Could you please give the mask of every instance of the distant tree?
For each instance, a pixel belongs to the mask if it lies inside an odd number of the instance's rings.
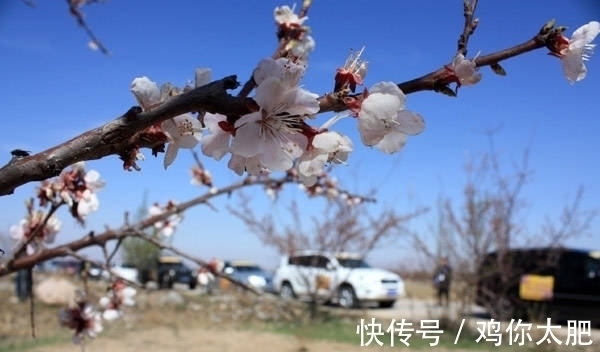
[[[504,287],[511,287],[509,280],[515,280],[503,258],[509,249],[521,246],[552,246],[559,247],[568,240],[585,234],[597,213],[595,210],[587,210],[580,208],[584,191],[582,187],[578,188],[573,199],[565,205],[559,216],[548,216],[539,229],[528,230],[524,221],[524,212],[529,205],[523,194],[524,187],[530,182],[533,171],[529,166],[529,148],[524,151],[520,162],[515,163],[512,170],[506,171],[501,167],[501,163],[492,143],[491,151],[478,157],[474,157],[466,163],[465,172],[467,179],[463,187],[462,197],[458,199],[440,197],[437,206],[437,222],[433,229],[435,241],[431,242],[417,235],[413,235],[413,243],[432,269],[440,257],[448,256],[456,270],[454,276],[459,285],[460,296],[464,304],[472,304],[474,297],[474,290],[479,279],[478,269],[487,253],[495,250],[498,254],[496,267],[504,283]],[[490,292],[490,302],[501,302],[509,292]],[[496,315],[501,307],[490,305],[487,309]]]
[[[162,249],[154,243],[146,240],[140,237],[128,237],[123,240],[121,247],[121,255],[123,262],[135,265],[139,269],[143,270],[148,269],[155,263]],[[140,205],[136,213],[135,222],[141,221],[148,216],[148,202],[147,191],[145,191]],[[154,228],[149,228],[144,231],[148,236],[152,236],[155,232]]]
[[[338,196],[327,200],[322,212],[317,216],[306,218],[293,200],[286,206],[293,221],[289,224],[278,224],[271,214],[259,215],[252,208],[248,199],[245,195],[239,194],[241,200],[238,206],[228,208],[232,214],[243,221],[249,230],[256,235],[261,242],[267,246],[275,248],[281,255],[289,255],[300,250],[324,250],[334,252],[354,252],[365,256],[387,240],[400,238],[409,232],[406,227],[409,221],[427,212],[428,208],[421,208],[405,213],[400,213],[392,207],[388,207],[376,212],[369,209],[369,203],[375,202],[373,198],[353,195]]]

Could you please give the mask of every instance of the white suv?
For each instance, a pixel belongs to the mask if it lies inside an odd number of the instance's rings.
[[[361,303],[370,302],[376,302],[382,307],[391,307],[397,299],[405,294],[404,284],[401,278],[395,273],[383,269],[371,268],[359,255],[347,253],[334,254],[325,252],[305,251],[289,257],[284,256],[273,278],[274,290],[285,298],[298,298],[325,301],[338,304],[343,307],[348,308],[358,307]]]

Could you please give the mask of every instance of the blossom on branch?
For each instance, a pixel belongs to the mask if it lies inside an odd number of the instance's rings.
[[[324,131],[317,134],[312,138],[312,142],[308,149],[300,158],[298,164],[299,180],[307,186],[312,186],[317,182],[317,178],[325,172],[325,168],[328,163],[338,164],[343,163],[347,160],[349,154],[353,149],[352,141],[348,137],[333,131]]]
[[[557,31],[555,35],[551,38],[551,44],[548,46],[551,54],[561,59],[563,71],[567,79],[571,84],[583,80],[588,72],[584,62],[590,59],[595,44],[590,44],[600,32],[600,23],[596,21],[592,21],[576,29],[570,40],[561,31]]]
[[[85,336],[92,338],[96,337],[103,329],[100,313],[96,310],[86,301],[84,292],[78,291],[78,298],[74,307],[70,308],[61,309],[58,314],[60,324],[75,331],[73,338],[73,341],[76,345],[82,343]]]
[[[334,92],[339,92],[348,89],[352,92],[355,92],[357,85],[363,85],[363,80],[366,75],[368,67],[368,62],[362,59],[361,56],[365,48],[364,45],[359,52],[352,51],[346,60],[344,66],[340,68],[338,68],[335,77]]]
[[[114,320],[122,316],[122,306],[134,306],[135,302],[134,298],[137,293],[136,289],[127,285],[123,280],[117,279],[112,285],[107,296],[104,296],[100,299],[99,304],[104,310],[101,315],[105,320],[110,321]]]
[[[482,77],[476,66],[476,63],[472,60],[466,59],[462,53],[457,53],[452,62],[450,66],[447,66],[447,69],[450,70],[452,79],[457,85],[458,88],[462,85],[473,85],[479,82]]]
[[[230,142],[232,135],[236,130],[227,121],[226,115],[207,113],[204,117],[204,123],[209,133],[201,139],[201,149],[204,154],[213,158],[218,161],[226,154],[230,151]]]
[[[302,24],[309,18],[306,16],[299,17],[294,11],[295,9],[288,6],[283,6],[274,8],[274,16],[278,29],[277,36],[280,41],[284,41],[285,44],[284,49],[294,57],[301,60],[305,60],[315,47],[315,42],[313,38],[307,34],[309,28]]]
[[[405,144],[409,135],[415,135],[421,133],[425,127],[425,123],[422,117],[418,114],[405,110],[405,105],[406,97],[394,82],[381,82],[376,84],[369,90],[368,95],[362,103],[360,111],[358,114],[358,126],[362,141],[366,146],[374,146],[387,153],[393,153],[401,150]]]
[[[197,145],[201,137],[202,125],[200,121],[189,113],[186,113],[162,122],[149,127],[140,133],[141,138],[153,145],[157,145],[153,149],[153,153],[164,150],[164,143],[168,142],[169,144],[165,153],[164,164],[165,169],[174,161],[180,148],[191,149]],[[169,83],[164,84],[159,88],[157,84],[145,76],[133,79],[131,86],[131,90],[140,105],[144,111],[149,111],[154,109],[169,99],[181,93],[181,91]],[[198,87],[209,83],[211,73],[210,69],[196,69],[195,85]],[[135,165],[135,160],[125,160],[126,165]],[[138,159],[136,152],[135,158]]]
[[[36,252],[39,248],[43,248],[44,244],[53,243],[57,234],[60,229],[62,224],[60,220],[54,216],[48,217],[47,213],[39,210],[38,211],[34,211],[29,201],[28,208],[28,215],[20,221],[18,225],[12,225],[9,230],[12,239],[21,244],[24,243],[29,242],[26,249],[26,253],[30,255]],[[35,234],[34,238],[30,239],[34,234],[35,230],[42,226]]]
[[[159,234],[166,238],[168,238],[172,236],[182,219],[182,215],[178,213],[174,213],[169,215],[166,219],[154,222],[154,228],[159,231]],[[148,210],[148,217],[158,216],[163,214],[167,212],[174,211],[177,207],[177,205],[173,200],[169,200],[166,205],[162,206],[158,203],[154,203]]]
[[[201,138],[202,125],[198,119],[189,114],[184,114],[165,121],[161,124],[163,131],[167,137],[169,142],[164,159],[164,168],[166,169],[175,159],[180,148],[192,149],[197,145]]]
[[[86,171],[84,162],[79,162],[71,166],[70,170],[64,172],[57,178],[42,181],[37,190],[37,196],[42,207],[51,204],[57,205],[63,203],[69,206],[72,216],[82,224],[88,214],[95,211],[99,208],[99,201],[96,193],[104,187],[105,183],[100,177],[100,175],[97,171],[93,170]]]
[[[300,62],[294,61],[287,58],[271,59],[273,58],[263,58],[258,64],[253,73],[253,78],[256,84],[259,85],[270,77],[277,77],[289,88],[294,88],[298,86],[306,70],[306,65]]]
[[[149,79],[148,77],[142,76],[134,79],[131,84],[131,90],[139,104],[142,107],[143,111],[149,111],[159,106],[162,102],[161,95],[161,91],[157,84]]]
[[[306,148],[308,141],[306,136],[301,133],[302,120],[304,116],[316,114],[319,110],[318,95],[309,92],[299,87],[290,88],[286,82],[278,77],[272,76],[267,78],[257,87],[256,94],[254,98],[260,107],[259,111],[242,116],[235,124],[235,137],[231,146],[232,153],[238,157],[234,166],[239,170],[240,162],[245,163],[245,167],[249,173],[266,168],[275,171],[286,171],[292,167],[295,159],[301,156]]]

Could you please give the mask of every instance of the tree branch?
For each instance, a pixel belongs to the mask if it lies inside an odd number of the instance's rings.
[[[256,104],[252,98],[230,96],[226,91],[237,88],[239,84],[236,76],[232,75],[204,86],[196,88],[177,96],[151,111],[141,113],[138,107],[132,108],[122,116],[104,125],[84,133],[62,144],[40,153],[14,160],[0,169],[0,196],[11,194],[15,188],[32,181],[39,181],[56,176],[66,167],[80,161],[99,159],[111,155],[123,155],[135,148],[152,147],[135,138],[138,133],[149,126],[188,112],[203,111],[231,116],[240,116],[252,112]],[[541,31],[535,37],[519,45],[474,59],[477,67],[490,66],[499,62],[546,46],[546,38]],[[438,91],[447,84],[446,80],[448,75],[447,68],[443,67],[420,77],[397,85],[406,94],[422,91]],[[342,111],[348,108],[333,92],[318,98],[321,113],[333,111]]]
[[[206,203],[210,198],[222,195],[227,195],[241,188],[256,185],[267,185],[275,182],[279,184],[283,184],[297,181],[292,177],[287,176],[279,178],[264,178],[248,177],[237,183],[216,190],[212,190],[200,196],[178,205],[172,210],[153,217],[147,218],[131,226],[124,226],[116,230],[109,229],[99,234],[95,234],[92,232],[84,237],[69,243],[51,248],[43,249],[31,255],[20,257],[11,262],[0,264],[0,277],[4,276],[18,270],[31,267],[38,263],[54,258],[69,255],[82,249],[93,246],[98,246],[103,247],[109,242],[115,240],[120,240],[129,236],[135,236],[141,231],[152,226],[157,222],[166,220],[171,215],[183,212],[188,209],[197,205]]]
[[[14,160],[0,169],[0,195],[10,194],[18,187],[29,182],[44,180],[59,175],[63,169],[79,161],[100,159],[110,155],[122,155],[133,148],[144,147],[151,147],[136,138],[138,132],[152,125],[185,113],[193,111],[206,111],[214,113],[233,114],[243,115],[249,113],[254,101],[248,98],[236,98],[229,95],[226,91],[237,87],[236,75],[232,75],[204,86],[196,88],[177,96],[151,111],[143,112],[137,107],[132,108],[122,116],[104,125],[86,132],[64,143],[43,152]]]

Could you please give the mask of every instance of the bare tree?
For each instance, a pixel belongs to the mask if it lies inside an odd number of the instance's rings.
[[[340,198],[328,199],[323,211],[317,216],[312,216],[309,222],[298,207],[297,202],[292,201],[287,207],[292,219],[292,224],[279,226],[270,214],[261,216],[256,213],[251,206],[247,196],[241,195],[238,206],[229,208],[230,212],[245,223],[249,230],[255,234],[266,246],[274,247],[281,255],[290,255],[300,250],[324,250],[334,252],[355,252],[364,256],[387,240],[401,238],[408,233],[406,226],[411,220],[427,212],[428,208],[422,208],[403,214],[390,207],[375,213],[368,209],[369,205],[375,199],[350,195]],[[310,228],[306,228],[306,223],[310,223]]]
[[[458,200],[440,198],[437,205],[438,221],[434,231],[437,240],[435,247],[417,236],[413,236],[413,244],[428,260],[431,266],[442,256],[450,257],[456,269],[455,277],[459,285],[458,290],[463,303],[468,306],[473,303],[476,288],[483,275],[498,275],[501,281],[500,290],[487,292],[489,305],[487,308],[496,316],[502,316],[507,306],[506,302],[509,292],[521,273],[515,273],[510,261],[505,257],[509,250],[519,246],[530,247],[533,242],[536,247],[560,247],[568,240],[585,234],[597,212],[580,209],[583,195],[583,187],[578,189],[573,200],[564,205],[561,216],[548,217],[538,230],[528,230],[522,215],[529,205],[523,194],[523,190],[530,181],[533,171],[529,166],[529,149],[524,150],[520,162],[514,164],[511,170],[505,171],[501,166],[498,154],[491,143],[491,152],[468,161],[465,168],[466,180],[462,193],[462,197]],[[496,253],[493,273],[482,274],[479,270],[486,255],[492,251]],[[497,306],[494,302],[500,302]]]

